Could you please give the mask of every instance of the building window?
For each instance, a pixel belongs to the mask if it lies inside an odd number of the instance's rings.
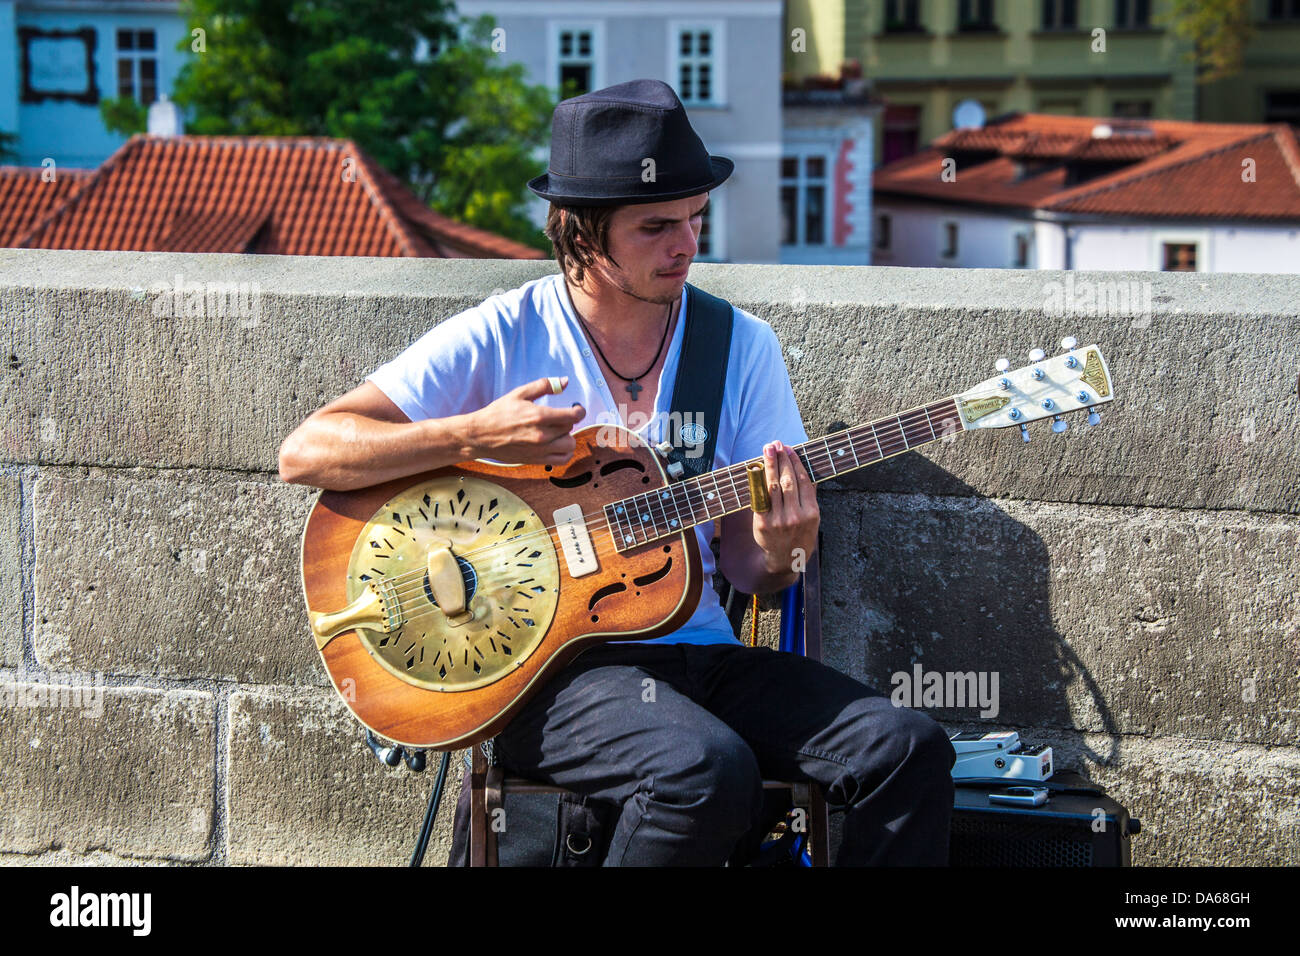
[[[1076,0],[1041,0],[1041,29],[1045,31],[1056,30],[1072,30],[1077,28],[1077,5]]]
[[[1114,100],[1111,116],[1115,118],[1150,118],[1152,114],[1152,102],[1148,100]]]
[[[143,30],[117,29],[116,34],[117,96],[125,98],[133,98],[146,106],[152,104],[157,98],[157,84],[158,62],[155,30]]]
[[[1029,266],[1030,246],[1031,235],[1026,232],[1020,232],[1015,234],[1014,239],[1014,267],[1019,268],[1025,268]]]
[[[1270,91],[1265,93],[1265,100],[1264,123],[1270,123],[1285,122],[1300,130],[1300,89],[1289,91]]]
[[[781,206],[782,218],[782,243],[788,245],[824,245],[826,241],[826,215],[828,192],[826,157],[819,154],[782,158]]]
[[[919,148],[921,107],[908,105],[886,105],[883,118],[882,165],[915,154]]]
[[[685,28],[678,31],[676,76],[678,83],[677,92],[683,104],[714,104],[718,99],[715,80],[718,74],[716,59],[716,32],[711,28]]]
[[[1114,20],[1116,28],[1150,28],[1150,0],[1115,0],[1114,11]]]
[[[1079,100],[1069,99],[1071,100],[1045,100],[1040,104],[1039,112],[1055,115],[1062,115],[1075,116],[1080,115],[1081,104]]]
[[[561,29],[558,35],[558,82],[562,99],[584,94],[592,90],[595,60],[593,33],[590,29]]]
[[[1163,271],[1197,271],[1197,247],[1195,243],[1166,242],[1162,244],[1163,250]]]
[[[949,221],[943,223],[944,247],[941,252],[942,257],[948,259],[956,258],[958,250],[958,223]]]
[[[1267,19],[1271,21],[1289,21],[1300,20],[1300,0],[1269,0]]]
[[[713,259],[714,245],[713,239],[714,229],[712,222],[713,216],[713,204],[711,199],[707,202],[701,217],[701,227],[697,242],[697,259]]]
[[[886,0],[885,7],[884,33],[921,32],[919,13],[920,0]]]
[[[958,17],[958,32],[996,31],[997,27],[993,19],[993,5],[992,0],[959,0]]]
[[[891,247],[892,237],[891,233],[892,225],[892,217],[888,214],[879,214],[877,218],[877,227],[875,239],[875,248],[882,251],[888,251]]]

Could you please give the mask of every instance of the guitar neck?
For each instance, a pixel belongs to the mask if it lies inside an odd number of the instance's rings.
[[[763,462],[759,457],[605,505],[605,515],[619,550],[635,547],[751,506],[747,471],[750,465]],[[802,443],[793,449],[814,483],[857,470],[964,430],[955,398],[949,398]]]

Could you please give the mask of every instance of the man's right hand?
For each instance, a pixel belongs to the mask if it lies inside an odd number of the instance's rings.
[[[549,378],[540,378],[514,389],[478,411],[468,414],[468,435],[476,457],[489,458],[503,463],[562,465],[570,460],[576,448],[576,442],[570,431],[585,415],[585,409],[578,403],[565,410],[534,404],[535,399],[553,392]],[[567,386],[568,376],[560,380]]]

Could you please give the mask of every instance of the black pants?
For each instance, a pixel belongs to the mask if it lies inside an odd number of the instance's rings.
[[[604,865],[721,865],[760,817],[763,778],[821,783],[829,804],[846,807],[843,839],[835,865],[946,865],[953,796],[950,772],[956,756],[944,730],[927,714],[893,705],[885,696],[819,662],[791,654],[737,645],[661,645],[607,644],[588,649],[537,693],[496,738],[496,752],[506,772],[556,784],[585,795],[623,804],[623,810],[611,838]]]

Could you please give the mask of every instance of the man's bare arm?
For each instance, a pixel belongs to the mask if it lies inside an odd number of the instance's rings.
[[[280,475],[284,481],[339,491],[353,490],[479,458],[488,458],[505,463],[560,465],[570,460],[577,446],[571,430],[586,414],[579,402],[566,409],[534,404],[542,395],[559,394],[567,386],[568,376],[540,378],[519,386],[482,408],[461,415],[412,422],[377,386],[369,381],[313,413],[282,444],[279,457]]]
[[[331,490],[353,490],[475,458],[477,450],[472,445],[467,415],[413,422],[374,384],[368,381],[312,413],[282,444],[279,454],[279,472],[283,481]]]

